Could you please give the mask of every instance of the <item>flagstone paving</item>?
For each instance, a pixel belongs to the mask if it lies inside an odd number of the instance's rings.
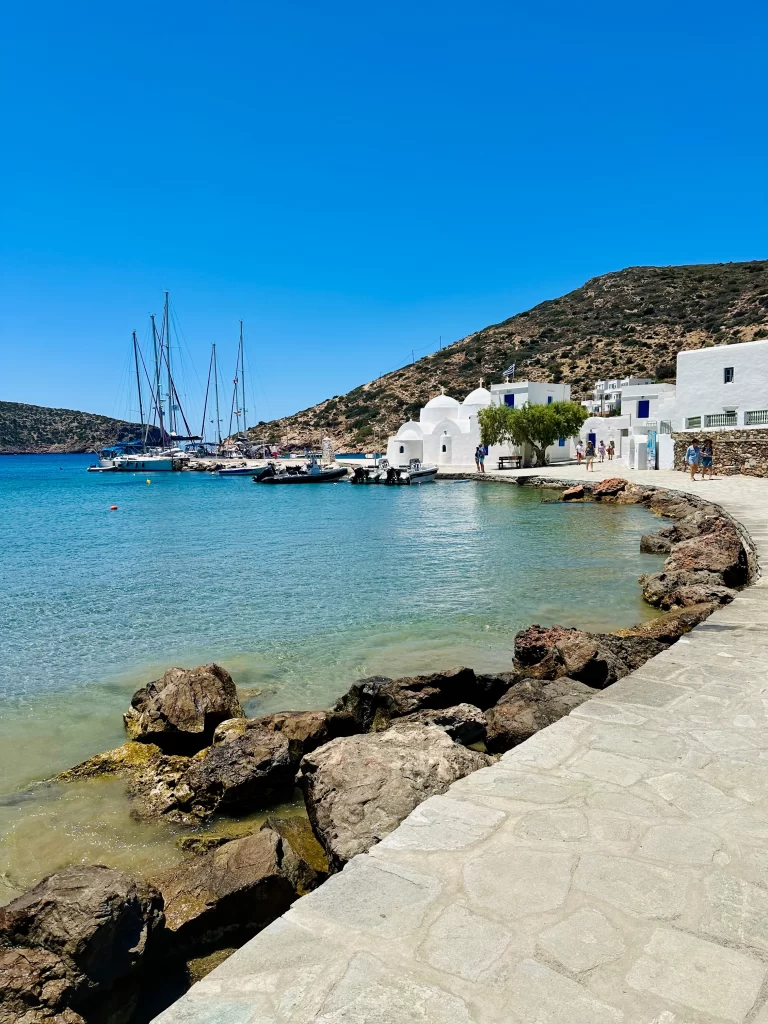
[[[763,579],[651,662],[483,769],[422,804],[390,836],[288,911],[157,1018],[163,1024],[638,1024],[768,1024],[768,585]],[[701,494],[720,504],[745,526],[762,556],[768,544],[768,481],[737,477],[691,484],[679,473],[633,473],[613,464],[587,478],[614,475]],[[566,480],[588,476],[572,465],[546,472]]]

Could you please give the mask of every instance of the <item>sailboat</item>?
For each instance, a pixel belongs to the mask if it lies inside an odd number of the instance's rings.
[[[233,381],[233,393],[230,413],[229,432],[229,438],[233,438],[232,430],[233,418],[235,419],[236,431],[235,442],[245,446],[246,450],[243,454],[246,458],[249,453],[250,443],[247,433],[247,425],[245,391],[244,347],[243,330],[243,322],[241,319],[235,374]],[[246,466],[225,467],[218,470],[218,476],[253,475],[253,468]],[[231,443],[227,448],[228,454],[233,454]]]
[[[153,377],[150,377],[134,330],[132,337],[141,430],[141,438],[103,449],[98,453],[98,464],[88,468],[94,471],[151,472],[170,472],[182,469],[190,454],[177,447],[180,441],[200,441],[202,436],[191,434],[173,378],[171,352],[171,318],[169,294],[166,290],[162,326],[158,332],[154,313],[150,318],[154,360]],[[153,409],[153,424],[145,423],[141,369],[146,379]],[[158,434],[162,444],[148,446],[149,433]],[[179,414],[186,430],[186,434],[180,434],[178,430]],[[167,390],[164,396],[162,389],[167,383]]]

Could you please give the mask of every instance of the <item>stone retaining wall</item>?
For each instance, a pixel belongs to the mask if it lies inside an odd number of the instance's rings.
[[[698,438],[700,444],[704,440],[711,440],[713,447],[715,473],[722,475],[731,475],[740,474],[759,477],[768,477],[768,429],[750,429],[718,430],[678,433],[673,433],[674,449],[674,466],[676,470],[683,470],[685,452],[694,437]]]

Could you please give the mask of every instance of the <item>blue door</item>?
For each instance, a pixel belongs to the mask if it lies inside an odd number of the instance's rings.
[[[504,394],[504,401],[507,406],[514,407],[514,393]]]
[[[595,447],[596,443],[596,435],[593,431],[588,434],[588,441],[590,441]]]
[[[638,418],[649,418],[649,400],[638,400],[638,410],[637,414]]]

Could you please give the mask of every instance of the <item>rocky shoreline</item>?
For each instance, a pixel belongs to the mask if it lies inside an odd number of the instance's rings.
[[[0,1024],[136,1024],[149,1019],[173,998],[350,860],[387,836],[417,805],[552,723],[668,647],[754,578],[758,570],[750,539],[724,511],[700,498],[631,484],[621,478],[563,488],[562,482],[528,477],[525,484],[560,490],[560,500],[643,504],[666,521],[656,533],[642,537],[643,549],[667,555],[662,571],[640,577],[644,599],[665,613],[630,629],[608,634],[534,625],[517,633],[509,672],[481,675],[468,668],[398,679],[375,677],[356,681],[331,709],[246,718],[230,675],[217,664],[190,670],[174,668],[136,692],[124,716],[128,742],[62,773],[59,782],[109,775],[124,779],[135,818],[175,822],[191,827],[181,846],[191,855],[175,868],[147,881],[101,865],[71,867],[50,876],[0,910]],[[259,830],[238,837],[201,831],[214,814],[232,817],[278,805],[297,787],[303,795],[307,817],[268,818]]]

